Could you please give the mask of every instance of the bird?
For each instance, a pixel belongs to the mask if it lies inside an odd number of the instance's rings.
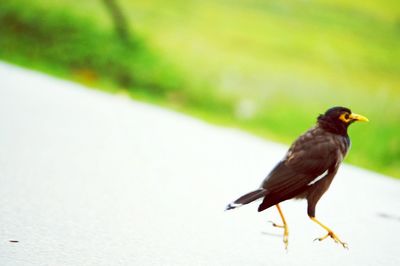
[[[348,248],[347,243],[343,242],[331,229],[316,218],[316,206],[321,197],[328,189],[350,147],[350,139],[348,133],[348,128],[353,122],[360,121],[368,122],[369,120],[364,116],[354,113],[348,108],[339,106],[335,106],[327,110],[324,114],[320,114],[315,125],[295,140],[288,150],[285,156],[275,166],[262,182],[259,188],[244,195],[227,205],[226,210],[235,209],[259,199],[263,199],[258,208],[258,212],[263,211],[275,205],[282,220],[282,225],[271,223],[275,227],[283,228],[283,242],[286,250],[288,247],[288,238],[289,234],[288,225],[279,204],[284,201],[291,199],[307,199],[307,213],[310,219],[328,232],[322,237],[314,239],[321,241],[329,237],[337,243],[341,244],[344,248]]]

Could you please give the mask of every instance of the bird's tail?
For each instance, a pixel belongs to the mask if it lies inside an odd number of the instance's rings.
[[[260,198],[265,196],[267,191],[265,189],[261,188],[257,189],[244,195],[239,198],[233,202],[227,205],[226,210],[234,209],[244,205],[252,202]]]

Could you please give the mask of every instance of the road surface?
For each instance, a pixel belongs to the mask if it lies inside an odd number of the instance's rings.
[[[79,85],[0,62],[0,266],[37,265],[61,266],[166,265],[335,265],[400,265],[400,182],[391,178],[346,165],[341,168],[330,189],[323,197],[317,207],[317,217],[331,227],[350,246],[347,251],[330,239],[321,242],[313,242],[314,238],[324,235],[324,231],[307,218],[305,201],[287,201],[281,205],[289,224],[289,250],[285,251],[281,236],[283,230],[270,226],[269,220],[280,221],[275,208],[257,214],[257,203],[224,213],[226,204],[244,193],[256,188],[267,173],[284,154],[287,147],[264,140],[236,130],[215,126],[162,108],[85,88]],[[353,139],[354,143],[366,140]]]

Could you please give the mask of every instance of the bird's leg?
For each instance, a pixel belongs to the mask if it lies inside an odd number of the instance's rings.
[[[273,225],[272,226],[279,228],[285,228],[285,225],[281,225],[274,222],[270,220],[267,222],[269,222]],[[279,206],[278,205],[274,205],[277,206],[279,212],[282,220],[284,221],[285,220],[283,216],[282,211],[281,211]]]
[[[323,224],[314,217],[310,217],[310,219],[325,229],[328,233],[324,236],[323,237],[314,239],[314,241],[316,240],[321,241],[327,238],[327,237],[331,237],[336,243],[340,243],[344,248],[348,249],[348,247],[347,243],[341,241],[337,235],[328,227]]]
[[[279,204],[274,205],[276,206],[281,217],[283,225],[278,225],[274,223],[272,223],[274,227],[284,228],[283,240],[285,247],[286,250],[288,246],[288,235],[289,233],[287,224],[285,218],[281,209],[279,205]]]

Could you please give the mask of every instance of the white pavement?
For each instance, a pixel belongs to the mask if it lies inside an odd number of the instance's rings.
[[[400,265],[400,181],[346,165],[341,168],[330,189],[317,206],[317,217],[331,227],[350,247],[346,250],[329,239],[322,242],[313,242],[314,238],[326,233],[307,218],[305,201],[289,201],[282,204],[290,229],[288,253],[284,250],[281,235],[281,229],[272,227],[268,220],[280,221],[274,207],[262,213],[256,213],[257,203],[236,210],[223,212],[227,203],[244,193],[256,188],[267,173],[284,154],[287,147],[272,143],[236,130],[214,126],[172,111],[87,89],[82,86],[16,67],[0,62],[0,266],[39,265],[59,266],[168,265],[365,265]],[[373,126],[372,123],[355,126]]]

